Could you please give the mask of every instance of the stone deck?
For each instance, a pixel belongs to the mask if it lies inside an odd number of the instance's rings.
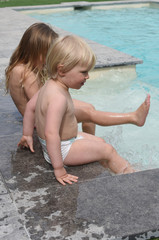
[[[34,137],[35,153],[33,154],[26,150],[17,149],[17,145],[22,133],[22,118],[15,107],[9,95],[5,95],[4,88],[4,71],[6,66],[13,51],[18,44],[23,33],[26,28],[36,21],[36,20],[10,8],[0,9],[0,210],[0,239],[7,240],[51,240],[55,239],[66,240],[92,240],[101,239],[105,240],[112,239],[147,239],[159,237],[159,169],[143,171],[128,175],[112,176],[110,173],[97,163],[81,166],[69,168],[69,172],[79,176],[79,182],[71,186],[68,185],[64,187],[57,182],[53,174],[52,167],[44,161],[39,143],[38,144],[36,133]],[[115,66],[134,65],[142,61],[135,58],[89,41],[97,55],[97,67],[106,67]],[[60,33],[67,33],[60,29],[53,28]]]

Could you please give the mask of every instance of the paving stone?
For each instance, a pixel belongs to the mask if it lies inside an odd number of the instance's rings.
[[[15,240],[19,239],[24,240],[30,239],[26,231],[21,222],[20,216],[17,211],[17,209],[11,198],[9,194],[1,194],[0,197],[0,239],[13,240],[13,239]]]
[[[22,133],[22,118],[20,114],[19,114],[17,110],[14,112],[13,112],[15,109],[14,105],[9,105],[9,102],[8,104],[4,104],[2,108],[0,106],[1,111],[0,116],[0,123],[1,121],[0,128],[0,137],[6,135],[14,134],[18,134]],[[7,107],[9,109],[10,107],[10,112],[8,112],[6,111]],[[3,101],[2,102],[3,104]]]

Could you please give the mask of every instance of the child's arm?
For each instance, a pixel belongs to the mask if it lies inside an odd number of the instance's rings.
[[[66,185],[65,182],[71,184],[73,183],[71,182],[77,182],[78,177],[68,174],[67,173],[64,167],[63,162],[61,151],[61,145],[60,132],[62,120],[67,108],[67,103],[65,97],[61,96],[57,96],[52,99],[52,100],[48,107],[47,112],[46,121],[45,132],[45,136],[47,148],[48,153],[52,163],[52,165],[54,169],[54,173],[56,178],[62,185]]]
[[[39,92],[37,92],[30,100],[27,104],[26,107],[23,120],[23,135],[19,143],[18,142],[18,146],[23,147],[31,148],[29,149],[33,152],[34,152],[33,145],[33,137],[32,137],[34,129],[35,117],[35,108],[38,95]]]

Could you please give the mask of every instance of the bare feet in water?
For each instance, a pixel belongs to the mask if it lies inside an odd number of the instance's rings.
[[[127,161],[121,169],[120,169],[118,173],[114,173],[109,169],[112,174],[119,174],[117,175],[124,174],[133,173],[137,171],[131,166],[132,165],[128,162]],[[100,160],[99,162],[104,168],[108,169],[108,165],[106,160]]]
[[[134,118],[134,122],[132,122],[136,125],[141,127],[142,126],[143,126],[146,120],[146,118],[148,114],[150,106],[150,95],[148,94],[145,100],[140,106],[134,113],[135,113]]]

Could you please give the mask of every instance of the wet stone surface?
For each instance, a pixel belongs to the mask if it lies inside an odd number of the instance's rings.
[[[117,238],[125,237],[134,234],[137,236],[144,232],[148,234],[151,230],[155,230],[155,235],[157,230],[159,221],[159,207],[158,203],[159,195],[159,183],[158,179],[159,169],[145,171],[127,175],[110,176],[110,173],[97,163],[74,167],[69,167],[68,172],[79,176],[79,180],[78,184],[68,185],[64,187],[56,181],[52,170],[52,166],[44,160],[39,142],[34,132],[34,141],[35,153],[22,149],[17,149],[17,144],[21,135],[15,134],[3,136],[3,141],[0,142],[1,156],[2,155],[0,167],[2,176],[0,188],[1,192],[2,221],[2,226],[6,225],[5,233],[11,224],[15,234],[21,234],[25,238],[24,229],[24,225],[31,239],[109,239],[113,236]],[[10,219],[14,219],[13,224]],[[8,229],[7,236],[10,234]]]

